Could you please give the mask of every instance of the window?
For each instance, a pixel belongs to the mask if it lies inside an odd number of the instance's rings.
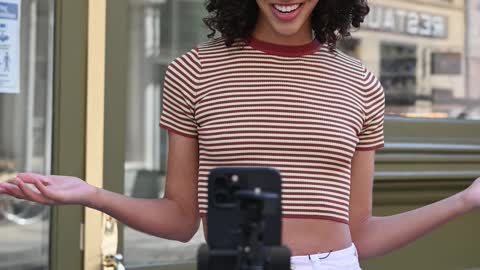
[[[371,10],[360,30],[352,33],[353,39],[359,41],[357,57],[371,70],[376,74],[385,88],[387,107],[387,115],[412,118],[435,119],[480,119],[480,90],[477,86],[479,80],[474,74],[480,74],[480,55],[477,49],[480,44],[480,8],[477,1],[445,1],[444,5],[436,1],[426,1],[422,7],[407,0],[403,6],[393,1],[383,0],[370,4]]]
[[[478,1],[438,0],[400,1],[380,0],[370,3],[371,11],[361,29],[352,33],[352,37],[339,43],[339,49],[354,57],[361,59],[365,66],[374,73],[383,84],[386,94],[388,121],[398,120],[409,121],[414,117],[433,121],[440,118],[455,123],[457,119],[480,120],[480,92],[478,75],[480,71],[480,51],[473,48],[480,48],[480,7]],[[130,0],[130,67],[127,116],[125,178],[125,193],[136,197],[157,198],[163,194],[166,167],[167,141],[166,132],[158,127],[161,108],[161,95],[164,74],[169,63],[178,56],[205,40],[208,31],[201,21],[206,14],[203,0]],[[127,228],[125,232],[125,260],[128,265],[181,263],[194,260],[196,249],[203,238],[201,229],[192,242],[185,244],[150,237]]]
[[[416,94],[417,85],[416,81],[417,71],[417,54],[415,45],[401,44],[394,44],[382,43],[380,50],[381,59],[380,70],[380,79],[385,91],[386,103],[389,108],[389,113],[394,113],[396,106],[414,105],[417,97]]]
[[[0,181],[7,181],[18,172],[27,171],[50,175],[51,169],[52,122],[53,48],[53,34],[54,0],[25,0],[17,2],[22,5],[14,7],[16,3],[0,1],[0,40],[1,69],[0,73]],[[0,269],[48,269],[49,253],[49,246],[50,214],[49,207],[0,195]],[[5,9],[11,14],[17,14],[21,31],[18,40],[18,52],[14,40],[11,18],[6,20]],[[5,83],[16,73],[19,77],[19,81],[13,89],[4,87],[12,84]],[[4,56],[10,55],[8,61]]]
[[[447,53],[433,52],[431,58],[431,71],[432,75],[438,74],[449,75],[461,75],[462,68],[461,63],[461,53]]]
[[[146,1],[130,0],[130,71],[128,95],[126,159],[125,166],[125,193],[134,197],[149,198],[157,198],[163,196],[166,170],[167,138],[167,132],[159,127],[161,104],[161,94],[165,72],[170,62],[205,39],[207,31],[202,22],[205,12],[202,0],[176,0]],[[204,241],[203,233],[201,228],[192,241],[184,244],[178,242],[165,240],[143,234],[126,227],[124,233],[125,241],[124,245],[125,264],[132,265],[169,264],[174,263],[191,262],[195,261],[198,244]]]

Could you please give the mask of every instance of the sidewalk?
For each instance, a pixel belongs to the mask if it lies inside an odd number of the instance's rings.
[[[49,242],[49,227],[47,221],[39,222],[29,225],[20,226],[8,223],[4,220],[0,220],[0,270],[43,270],[42,266],[46,266],[48,262]],[[204,241],[203,234],[199,231],[189,243],[182,243],[149,236],[126,227],[125,232],[125,262],[129,265],[145,265],[163,263],[169,263],[181,261],[194,261],[196,258],[196,251],[200,243]]]
[[[47,222],[39,222],[31,225],[19,226],[0,221],[0,270],[40,270],[39,266],[47,264],[48,260],[49,227]]]

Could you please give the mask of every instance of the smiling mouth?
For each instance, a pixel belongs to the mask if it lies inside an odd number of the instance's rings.
[[[300,8],[303,4],[296,4],[286,5],[272,4],[273,8],[277,11],[284,14],[288,14],[293,12]]]

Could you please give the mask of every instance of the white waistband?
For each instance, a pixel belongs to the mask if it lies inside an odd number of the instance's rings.
[[[295,256],[291,257],[291,262],[294,263],[307,263],[313,261],[331,259],[339,259],[348,257],[357,256],[357,251],[355,246],[352,242],[352,244],[350,247],[343,249],[335,251],[323,253],[313,254],[301,256]]]

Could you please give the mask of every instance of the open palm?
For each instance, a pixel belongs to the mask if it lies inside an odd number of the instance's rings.
[[[21,173],[14,179],[5,183],[0,183],[0,194],[6,194],[17,198],[31,201],[43,204],[51,205],[76,204],[87,205],[91,197],[95,194],[97,189],[78,178],[69,176],[46,176],[28,173]]]

